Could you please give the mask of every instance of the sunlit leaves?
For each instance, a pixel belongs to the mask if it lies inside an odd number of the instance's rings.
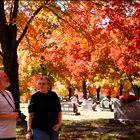
[[[128,74],[131,74],[136,73],[140,71],[140,67],[139,63],[140,59],[139,60],[140,52],[139,48],[136,49],[135,47],[131,46],[121,46],[115,47],[116,46],[112,47],[111,55],[115,62],[118,67],[123,71]]]
[[[95,82],[100,82],[100,85],[107,87],[111,89],[114,94],[118,92],[118,85],[113,84],[118,82],[118,80],[122,78],[124,73],[127,75],[134,75],[139,72],[140,64],[140,38],[139,40],[140,33],[139,6],[140,6],[138,1],[133,1],[131,7],[129,2],[125,1],[117,0],[118,1],[112,0],[110,1],[79,1],[75,3],[74,1],[66,2],[66,6],[63,10],[58,6],[54,7],[56,3],[51,3],[38,14],[35,19],[30,26],[26,37],[24,41],[29,40],[28,44],[22,42],[24,46],[29,45],[32,56],[39,60],[39,61],[36,62],[45,64],[46,68],[46,73],[51,73],[55,77],[63,77],[63,81],[77,81],[74,83],[79,83],[83,80],[89,80]],[[21,14],[21,17],[19,17],[21,24],[24,25],[22,17],[26,20],[29,19],[27,15]],[[104,78],[105,82],[106,80],[107,85],[102,84]],[[32,5],[33,9],[38,5]],[[43,62],[39,59],[43,56]],[[115,90],[114,87],[117,87]]]

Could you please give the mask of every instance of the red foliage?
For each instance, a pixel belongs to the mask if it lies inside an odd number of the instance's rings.
[[[129,103],[137,100],[138,98],[136,96],[128,94],[124,94],[119,100],[123,103]]]
[[[118,67],[123,71],[128,74],[131,74],[136,73],[140,71],[140,68],[138,63],[140,60],[140,48],[135,46],[127,46],[121,45],[123,46],[112,46],[111,50],[111,54],[110,54],[116,65]]]
[[[59,21],[55,20],[57,23],[58,27],[56,31],[46,28],[48,26],[45,19],[39,20],[48,13],[43,12],[40,14],[44,16],[39,16],[37,20],[30,27],[28,31],[30,35],[30,42],[33,46],[30,50],[37,56],[42,56],[46,59],[43,60],[47,67],[46,71],[53,73],[70,81],[77,81],[78,84],[80,80],[86,80],[88,79],[93,80],[97,75],[99,82],[103,79],[110,79],[111,82],[121,78],[122,73],[131,74],[138,73],[140,70],[139,62],[140,62],[140,22],[139,18],[140,8],[139,9],[140,3],[137,1],[133,1],[132,7],[128,2],[120,0],[111,0],[107,2],[105,1],[92,2],[94,1],[82,1],[82,3],[70,1],[67,5],[68,6],[67,10],[61,13],[60,15],[63,20]],[[111,88],[111,94],[117,94],[117,92]],[[49,22],[53,24],[55,22],[49,18],[50,16],[48,16]],[[56,46],[50,46],[51,42],[55,42]],[[48,36],[44,36],[49,32],[50,37],[48,40]],[[108,91],[104,92],[107,93]]]
[[[38,81],[41,76],[40,74],[35,74],[37,75],[32,76],[29,81],[28,84],[29,87],[33,87],[35,89],[39,88],[38,87]]]

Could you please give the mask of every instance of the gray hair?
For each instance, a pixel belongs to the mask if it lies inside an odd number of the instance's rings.
[[[43,76],[38,80],[40,81],[45,79],[45,81],[46,79],[50,88],[51,91],[52,87],[52,83],[49,77],[47,76]]]

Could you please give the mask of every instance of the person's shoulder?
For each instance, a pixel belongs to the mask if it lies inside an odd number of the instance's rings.
[[[32,95],[33,98],[38,96],[40,93],[38,90],[37,92]]]
[[[54,91],[49,91],[50,94],[54,96],[57,96],[57,93]]]
[[[12,94],[9,90],[5,90],[8,94]]]
[[[52,94],[56,94],[56,92],[51,90],[52,91],[48,91]]]
[[[6,90],[5,90],[8,95],[12,96],[12,93],[10,91]]]

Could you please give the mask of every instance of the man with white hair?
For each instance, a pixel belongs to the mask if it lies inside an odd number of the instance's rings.
[[[59,131],[61,127],[62,118],[62,114],[60,101],[57,95],[53,90],[52,92],[52,83],[49,77],[43,76],[39,79],[38,84],[38,92],[37,92],[31,96],[31,99],[28,108],[29,115],[28,122],[26,139],[30,139],[33,134],[33,139],[38,140],[59,140]]]
[[[18,113],[13,111],[16,109],[15,108],[15,103],[11,93],[5,89],[9,86],[9,83],[10,85],[9,79],[5,73],[6,72],[0,71],[0,140],[16,140],[16,122],[18,117]]]

